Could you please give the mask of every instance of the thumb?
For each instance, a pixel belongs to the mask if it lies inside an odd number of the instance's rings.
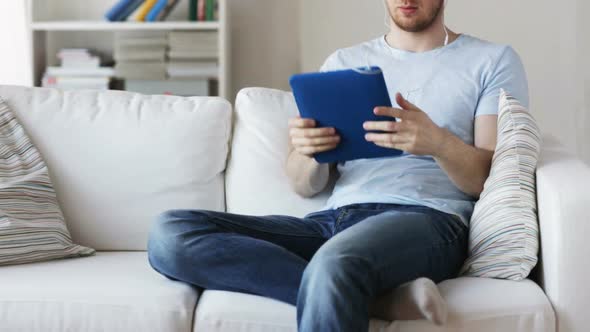
[[[416,106],[408,101],[398,92],[396,95],[396,101],[399,106],[403,109],[409,111],[416,111],[421,112],[421,110]]]

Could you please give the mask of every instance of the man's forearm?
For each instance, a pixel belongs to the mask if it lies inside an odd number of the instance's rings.
[[[303,197],[311,197],[324,190],[329,180],[329,176],[330,164],[319,164],[312,158],[298,153],[289,145],[289,154],[286,167],[286,171],[292,186],[296,193]]]
[[[450,132],[445,130],[444,139],[437,154],[434,158],[458,188],[467,194],[478,199],[482,192],[485,182],[489,175],[492,159],[495,152],[477,148],[467,144]]]

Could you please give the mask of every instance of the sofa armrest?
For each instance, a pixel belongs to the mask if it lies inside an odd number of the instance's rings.
[[[538,207],[541,235],[541,259],[539,269],[541,284],[552,304],[557,316],[558,331],[586,331],[590,325],[590,316],[587,311],[590,305],[590,168],[578,159],[570,154],[552,138],[547,138],[545,142],[537,172],[537,189]]]

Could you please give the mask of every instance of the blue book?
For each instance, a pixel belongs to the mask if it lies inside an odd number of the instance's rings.
[[[109,21],[116,21],[130,4],[136,0],[121,0],[115,4],[105,15],[105,18]]]
[[[159,0],[150,11],[147,15],[145,20],[151,22],[157,21],[160,14],[166,7],[168,4],[168,0]]]
[[[126,7],[124,11],[123,10],[117,18],[117,21],[124,21],[134,12],[146,1],[144,0],[131,0],[131,3]]]

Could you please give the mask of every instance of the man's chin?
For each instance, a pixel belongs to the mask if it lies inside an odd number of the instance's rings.
[[[402,30],[406,32],[410,32],[415,33],[421,32],[425,30],[430,26],[422,22],[418,22],[414,20],[410,21],[403,22],[394,20],[395,25],[398,27]]]

